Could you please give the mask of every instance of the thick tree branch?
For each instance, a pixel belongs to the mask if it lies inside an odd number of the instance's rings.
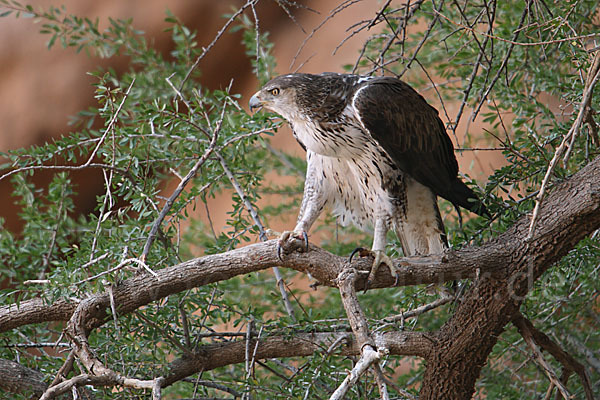
[[[358,342],[354,336],[348,332],[320,332],[316,333],[297,333],[286,335],[266,337],[259,339],[255,359],[309,356],[318,352],[327,353],[330,346],[334,343],[342,341],[344,345],[336,347],[341,355],[359,355],[361,350]],[[186,354],[169,365],[170,374],[165,379],[165,386],[173,383],[200,371],[206,371],[225,366],[244,362],[245,357],[244,352],[246,345],[246,340],[239,340],[230,342],[207,344],[199,348],[197,352]],[[424,332],[388,331],[376,337],[378,345],[387,348],[390,354],[417,356],[427,359],[435,343],[434,339]],[[250,341],[250,348],[256,346],[257,340],[254,336]]]
[[[47,384],[44,383],[44,374],[38,371],[26,367],[16,362],[8,360],[0,359],[0,369],[1,373],[0,380],[0,390],[17,394],[33,394],[38,397],[42,395],[47,388]]]
[[[23,301],[5,306],[0,307],[0,332],[4,332],[17,327],[38,323],[52,321],[67,321],[70,317],[79,303],[79,299],[74,298],[64,299],[58,299],[51,304],[47,304],[47,301],[39,297],[32,299]]]
[[[249,341],[249,346],[256,349],[255,359],[263,359],[308,356],[318,353],[328,353],[333,343],[341,344],[335,347],[341,356],[360,355],[360,347],[354,336],[349,332],[318,332],[316,333],[298,333],[264,337],[258,340],[254,334]],[[244,348],[248,345],[246,340],[207,344],[199,347],[195,352],[188,352],[172,362],[168,367],[169,373],[161,383],[163,388],[201,371],[207,371],[233,364],[243,363],[245,358]],[[32,390],[39,398],[49,386],[44,381],[44,375],[38,371],[32,370],[12,361],[0,359],[0,389],[13,393],[21,393]],[[435,343],[429,335],[419,332],[389,331],[377,336],[377,344],[388,349],[390,354],[415,356],[427,359]],[[52,386],[45,394],[46,398],[51,398],[67,392],[74,386],[88,385],[101,386],[113,386],[121,384],[131,385],[138,380],[132,379],[126,382],[125,377],[104,369],[102,375],[81,374]],[[151,382],[146,382],[148,389]]]
[[[551,194],[542,211],[541,223],[530,242],[524,243],[527,232],[528,219],[524,216],[507,232],[479,247],[467,247],[457,251],[450,250],[442,257],[416,257],[396,259],[395,264],[399,278],[399,286],[433,283],[441,283],[455,279],[479,276],[480,280],[489,277],[505,277],[511,274],[507,267],[520,256],[527,256],[531,267],[536,266],[533,277],[523,273],[511,279],[514,289],[519,288],[519,294],[524,294],[529,283],[555,262],[585,236],[600,226],[600,157],[596,159]],[[286,267],[309,273],[324,285],[335,286],[334,282],[346,260],[317,247],[311,245],[308,252],[288,252],[284,261],[278,259],[276,253],[277,239],[218,254],[197,258],[157,271],[157,277],[146,275],[132,277],[114,288],[114,298],[120,314],[128,313],[144,305],[178,292],[276,266]],[[48,321],[67,321],[79,303],[79,299],[60,299],[51,304],[44,304],[43,300],[37,298],[6,306],[0,307],[0,333],[20,326]],[[391,287],[395,280],[385,268],[380,270],[370,288]],[[369,271],[371,260],[360,259],[353,263],[356,270]],[[100,310],[109,305],[107,293],[93,297]],[[356,283],[357,289],[363,289],[367,278],[361,275]],[[514,272],[527,272],[527,268],[522,268]],[[303,244],[299,242],[295,246],[300,250]]]
[[[276,250],[277,240],[271,240],[227,252],[198,258],[156,271],[157,276],[147,275],[134,276],[113,289],[113,293],[119,314],[125,314],[151,302],[182,291],[277,266],[285,267],[309,273],[323,285],[335,287],[335,280],[348,258],[334,255],[318,247],[311,245],[308,252],[294,252],[287,254],[284,262],[278,259]],[[487,248],[466,248],[460,251],[449,251],[444,257],[416,257],[397,259],[395,264],[399,277],[399,286],[434,283],[441,283],[461,278],[474,277],[478,272],[501,277],[505,268],[506,254],[500,254],[501,246],[493,245],[497,250],[488,255]],[[37,298],[6,306],[0,307],[0,333],[23,325],[51,321],[65,321],[69,319],[79,303],[79,299],[60,299],[52,304],[44,304],[43,300]],[[96,307],[99,311],[98,318],[91,324],[98,327],[106,317],[104,310],[109,304],[109,294],[100,294],[93,297]],[[386,268],[380,270],[370,288],[390,287],[394,285],[394,279]],[[367,259],[360,259],[352,264],[358,271],[369,271],[372,261]],[[357,290],[365,289],[366,275],[361,274],[356,282]],[[300,251],[303,244],[299,241],[286,244],[297,247]]]

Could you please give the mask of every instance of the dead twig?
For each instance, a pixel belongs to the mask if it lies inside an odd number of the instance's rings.
[[[550,339],[547,335],[535,328],[533,324],[520,313],[514,317],[512,321],[521,335],[530,347],[534,353],[535,358],[546,372],[552,384],[556,386],[563,397],[567,400],[571,398],[565,386],[569,376],[573,372],[577,373],[581,380],[587,400],[593,400],[594,397],[590,380],[585,367],[577,361],[557,344]],[[563,372],[561,378],[559,379],[545,360],[539,348],[548,352],[558,361],[563,365]]]
[[[227,165],[226,161],[220,153],[216,152],[216,156],[235,190],[238,195],[243,202],[245,206],[259,230],[259,238],[264,242],[268,240],[266,230],[255,208],[247,197],[232,171]],[[276,280],[277,286],[281,294],[284,305],[288,314],[293,321],[296,321],[294,310],[289,299],[281,273],[278,267],[272,267]]]
[[[181,82],[178,91],[181,93],[185,85],[185,84],[191,75],[194,70],[196,69],[200,62],[213,47],[216,43],[223,35],[228,28],[235,20],[239,16],[248,8],[254,5],[258,0],[248,0],[245,4],[240,7],[225,23],[217,33],[216,35],[207,47],[203,47],[202,53],[197,57],[193,64],[188,70],[185,76]]]

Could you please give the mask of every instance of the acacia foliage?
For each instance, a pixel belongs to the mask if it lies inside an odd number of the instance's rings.
[[[197,84],[204,50],[197,42],[197,33],[183,25],[174,15],[167,15],[174,48],[168,56],[155,51],[130,21],[110,20],[110,28],[100,33],[97,22],[68,15],[63,8],[38,9],[2,0],[7,10],[41,20],[50,47],[57,43],[103,57],[124,55],[130,58],[131,69],[119,75],[110,69],[94,71],[97,105],[80,113],[74,120],[74,131],[48,144],[4,153],[1,179],[11,179],[15,200],[22,206],[23,231],[18,234],[0,229],[0,272],[9,279],[0,301],[9,304],[39,297],[48,302],[102,292],[137,273],[131,267],[104,273],[118,265],[140,267],[140,257],[150,269],[159,269],[203,253],[219,253],[258,239],[261,234],[251,207],[265,226],[287,209],[297,207],[302,182],[280,187],[263,178],[273,170],[283,175],[302,176],[303,161],[272,150],[265,135],[279,127],[271,114],[247,115],[239,104],[240,96],[228,90],[229,82],[223,82],[223,90],[210,91]],[[361,73],[394,73],[424,90],[432,86],[450,130],[478,117],[489,125],[487,133],[468,129],[466,141],[455,143],[458,148],[485,146],[501,148],[507,163],[492,173],[480,193],[495,219],[466,219],[461,230],[452,216],[445,219],[452,246],[480,243],[506,230],[517,218],[532,212],[540,186],[557,148],[575,121],[585,86],[594,43],[589,34],[598,31],[595,2],[490,2],[413,2],[401,7],[390,4],[354,29],[382,24],[383,31],[367,42],[356,63],[344,68]],[[104,363],[126,376],[162,376],[169,361],[188,347],[214,340],[230,340],[232,336],[206,337],[207,333],[226,330],[242,334],[250,323],[263,335],[349,328],[336,290],[321,288],[315,293],[288,287],[295,315],[287,313],[271,272],[263,272],[185,291],[130,314],[120,316],[92,332],[89,342]],[[595,232],[538,280],[520,310],[590,369],[592,383],[600,381],[596,352],[600,349],[597,274],[600,257],[600,239]],[[235,394],[251,393],[253,398],[326,398],[339,384],[354,361],[335,348],[330,352],[279,360],[270,360],[200,373],[163,390],[164,397],[219,397],[226,386]],[[494,349],[478,383],[477,397],[528,399],[545,392],[550,385],[513,327],[507,329]],[[48,374],[48,383],[64,362],[62,323],[29,324],[3,335],[0,356]],[[372,291],[359,297],[373,330],[401,328],[381,320],[385,317],[429,302],[436,297],[420,287]],[[270,44],[248,8],[231,20],[230,30],[243,29],[243,40],[260,82],[268,80],[275,68]],[[575,138],[567,163],[559,163],[548,182],[549,190],[598,155],[597,117],[592,113]],[[223,193],[232,193],[226,231],[216,235],[209,223],[188,219],[188,211]],[[71,174],[78,170],[93,171],[103,189],[93,214],[74,215],[76,193]],[[424,366],[413,357],[389,357],[384,370],[397,386],[415,393]],[[351,229],[341,230],[327,217],[318,228],[326,232],[323,247],[345,255],[359,244],[369,246],[369,237]],[[436,330],[452,311],[452,303],[403,324],[405,330]],[[196,167],[197,171],[169,208],[152,244],[148,245],[150,233],[173,191],[164,189],[166,180],[177,183]],[[378,398],[373,375],[365,375],[352,390],[351,398]],[[98,388],[96,398],[148,398],[151,393],[127,389],[121,392]],[[36,186],[32,177],[47,168],[53,177],[48,186]],[[283,197],[278,207],[258,207],[260,198],[275,194]],[[14,345],[57,342],[58,348],[44,347],[35,353]],[[578,379],[570,379],[568,388],[578,397],[584,392]],[[446,103],[457,100],[459,110],[452,114]],[[25,280],[47,280],[43,285],[25,285]],[[293,271],[282,271],[287,282],[295,278]],[[590,110],[598,109],[598,100],[591,98]],[[561,107],[551,107],[549,99],[559,100]],[[443,81],[432,84],[432,75]],[[415,29],[425,21],[427,29]]]

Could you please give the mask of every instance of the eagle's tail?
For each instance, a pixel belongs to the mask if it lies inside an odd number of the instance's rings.
[[[491,218],[491,215],[478,197],[468,186],[457,177],[453,182],[447,194],[442,196],[451,202],[455,207],[460,206],[482,216],[486,216]]]

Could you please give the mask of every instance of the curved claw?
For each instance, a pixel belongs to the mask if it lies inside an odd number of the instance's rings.
[[[307,232],[303,230],[302,233],[303,238],[305,243],[305,249],[308,253],[309,247],[309,241]]]
[[[277,256],[280,261],[283,261],[282,254],[282,247],[280,242],[278,242],[277,245],[276,250],[277,248]]]
[[[366,249],[362,247],[358,247],[354,249],[350,255],[348,261],[350,263],[352,263],[352,260],[354,256],[355,256],[358,252],[360,256],[364,251],[365,253]]]

